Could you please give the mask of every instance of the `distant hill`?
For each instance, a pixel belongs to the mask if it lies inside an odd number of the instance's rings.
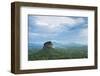
[[[62,44],[54,42],[55,49],[56,48],[68,48],[81,47],[87,47],[87,45],[75,43],[72,43]]]
[[[48,48],[50,49],[46,48],[48,49],[41,48],[43,49],[38,49],[37,52],[34,52],[30,51],[32,52],[29,51],[28,55],[28,59],[29,61],[34,60],[48,60],[61,59],[74,59],[87,58],[88,57],[88,53],[87,48],[71,48],[65,49],[59,48],[61,49],[57,48],[56,49],[54,48]],[[37,50],[33,49],[31,50],[35,51]]]
[[[62,44],[54,42],[53,45],[55,47],[49,48],[43,48],[43,44],[31,43],[29,43],[28,48],[29,46],[28,51],[28,60],[44,60],[59,59],[74,59],[83,58],[87,58],[88,56],[88,47],[89,46],[75,43]]]
[[[53,42],[54,49],[55,48],[73,48],[78,47],[76,48],[81,47],[87,47],[87,45],[75,43],[62,44],[61,43]],[[29,43],[28,46],[30,49],[33,48],[42,48],[43,46],[43,44],[35,43]]]
[[[31,48],[29,49],[34,48],[42,48],[43,44],[32,43],[28,43],[28,48]]]

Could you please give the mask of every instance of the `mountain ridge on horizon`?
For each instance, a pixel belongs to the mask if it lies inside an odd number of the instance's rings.
[[[85,44],[73,43],[67,43],[65,44],[54,42],[53,43],[54,48],[62,48],[75,47],[84,47],[89,46]],[[31,48],[42,48],[43,47],[43,43],[28,43],[28,47]]]

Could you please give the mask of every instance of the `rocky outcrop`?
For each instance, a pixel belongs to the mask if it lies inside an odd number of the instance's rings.
[[[53,48],[53,43],[51,41],[47,41],[46,43],[45,41],[43,48]]]

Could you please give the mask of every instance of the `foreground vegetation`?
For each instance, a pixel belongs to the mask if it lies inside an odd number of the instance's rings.
[[[83,47],[77,48],[78,47],[74,48],[65,48],[67,49],[63,48],[57,48],[53,49],[55,48],[47,49],[49,48],[45,49],[32,49],[34,48],[30,49],[29,50],[28,55],[28,59],[29,61],[34,60],[47,60],[60,59],[76,59],[83,58],[87,58],[88,57],[87,53],[88,54],[87,48]]]

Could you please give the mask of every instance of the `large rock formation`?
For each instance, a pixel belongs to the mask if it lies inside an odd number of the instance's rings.
[[[53,48],[53,43],[50,41],[46,42],[45,42],[43,47],[44,49],[47,48]]]
[[[64,55],[59,52],[54,48],[53,47],[53,43],[50,41],[46,41],[48,42],[45,42],[42,49],[36,53],[34,54],[32,59],[35,60],[45,60],[54,59],[58,59],[62,58],[63,57],[60,57]]]

